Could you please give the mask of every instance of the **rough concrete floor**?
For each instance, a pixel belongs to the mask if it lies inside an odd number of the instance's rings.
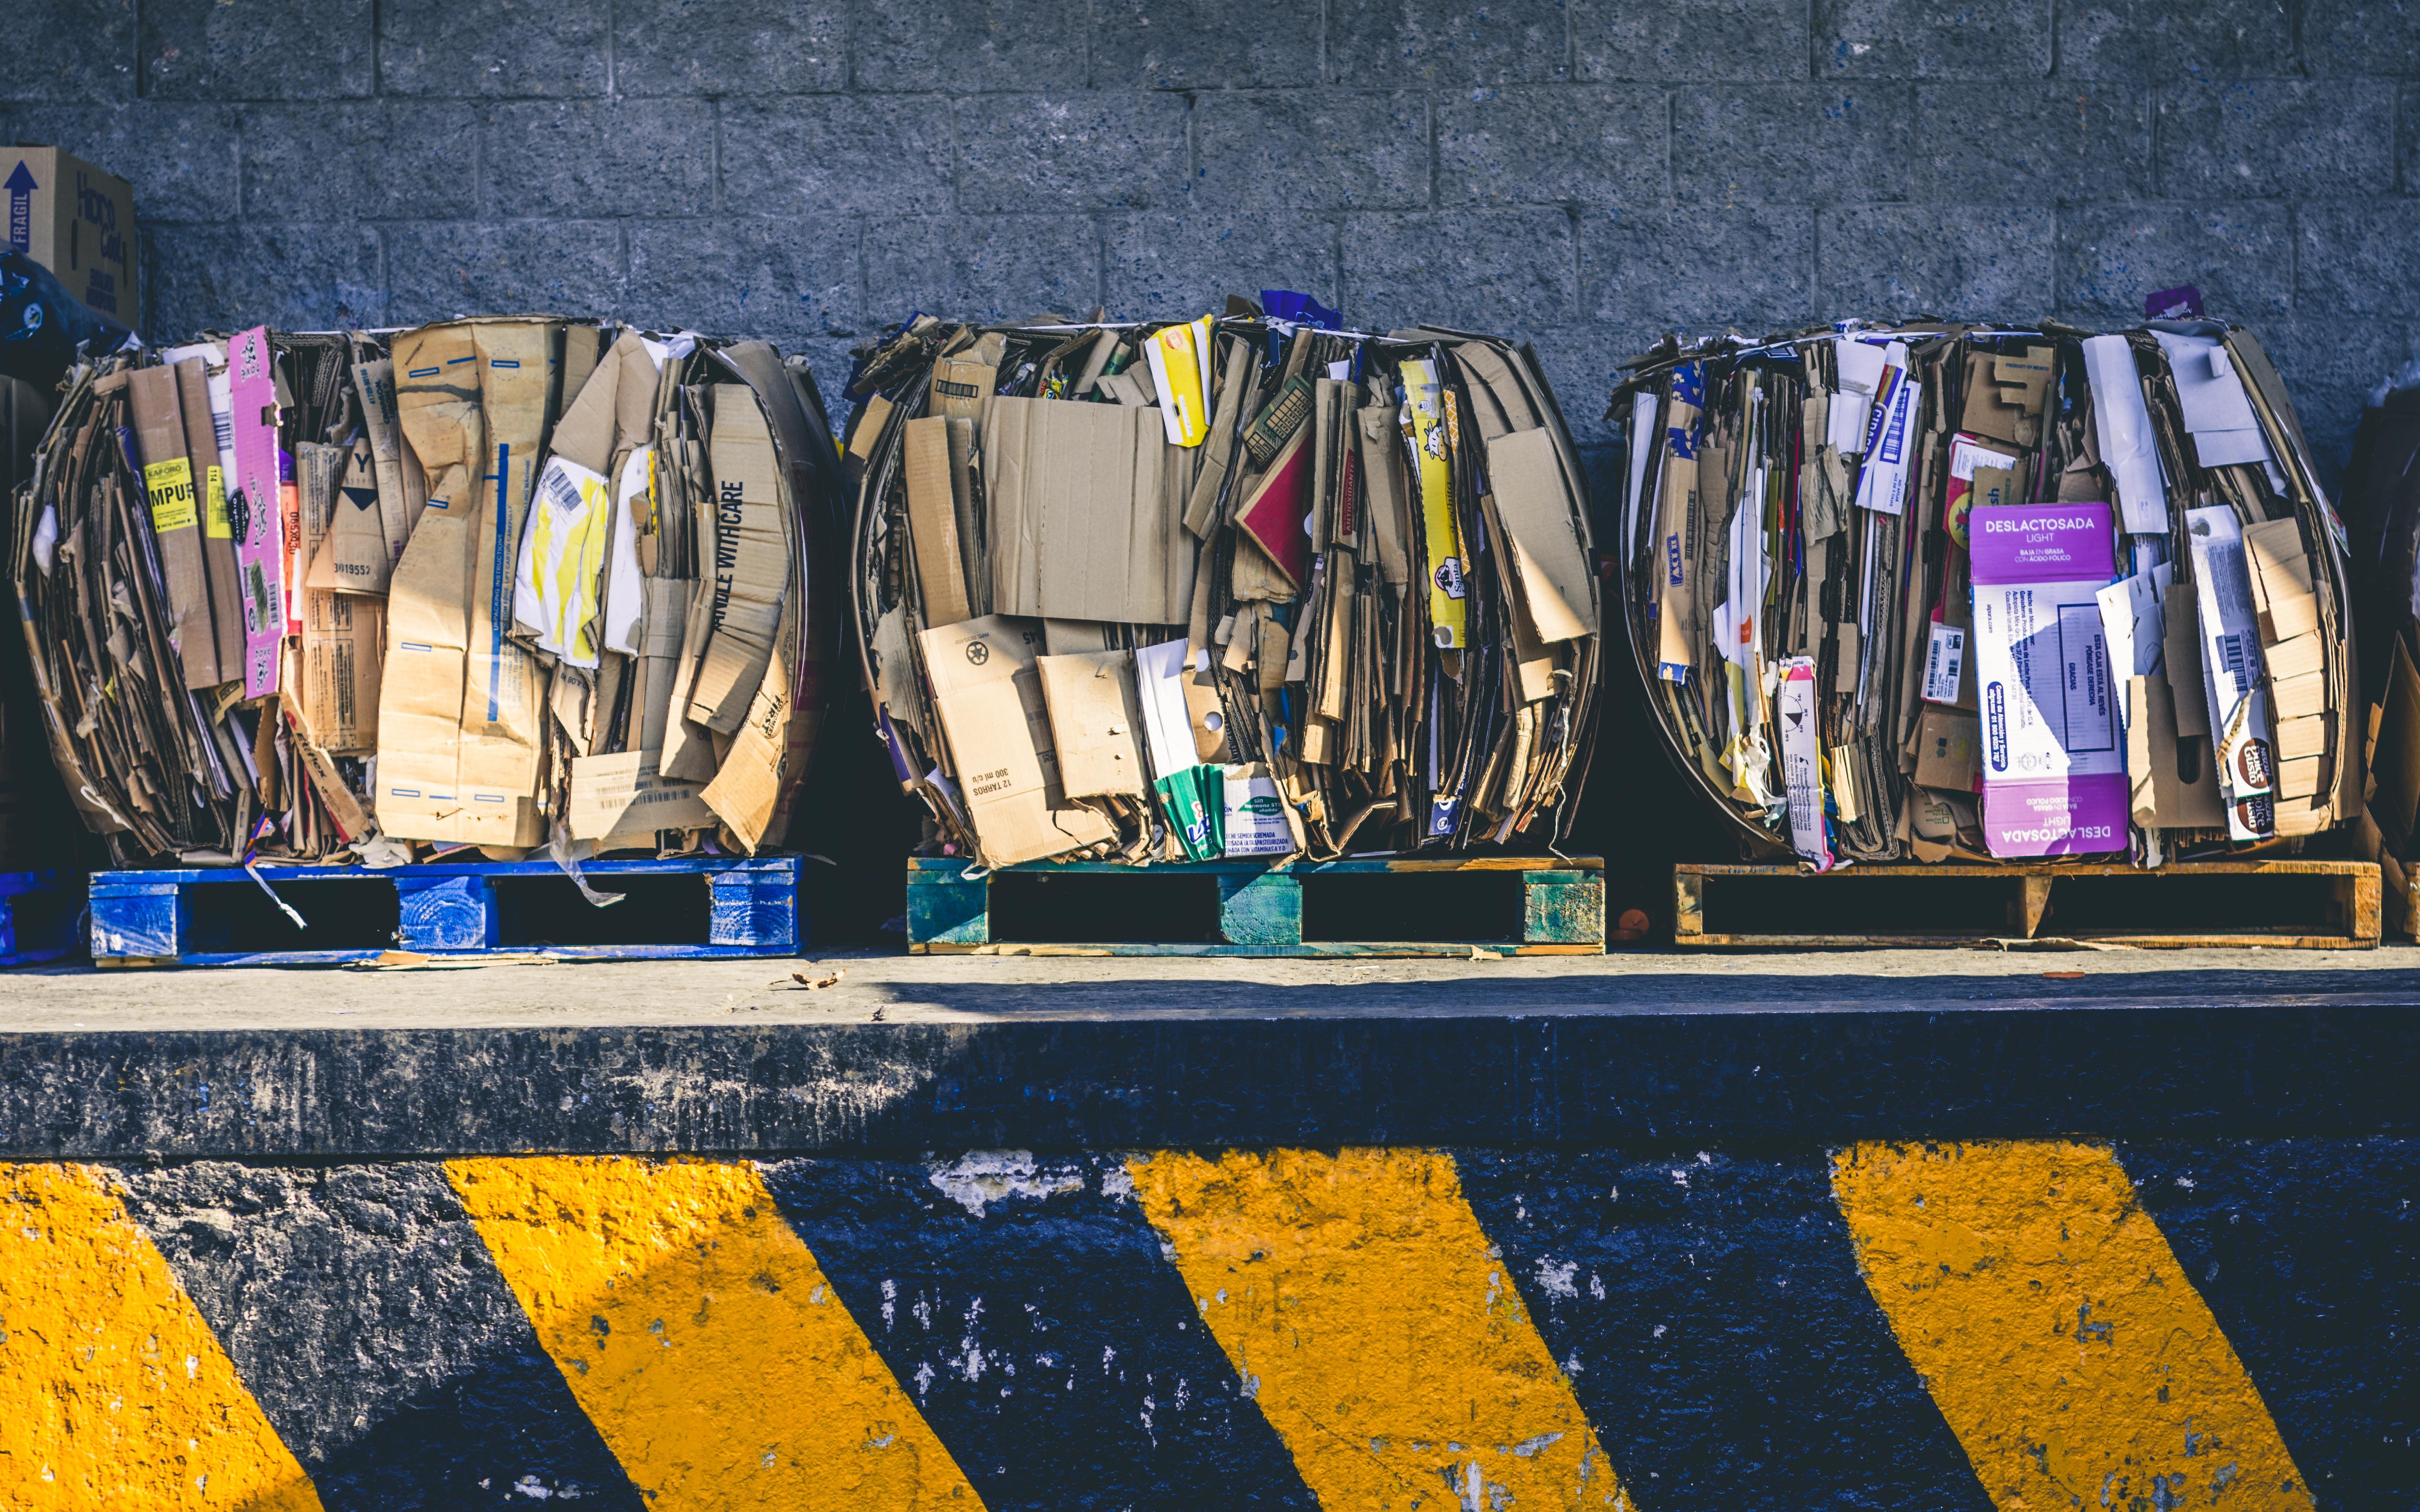
[[[2420,949],[2404,944],[2365,951],[1977,949],[1736,954],[1638,950],[1600,957],[1371,961],[821,954],[809,958],[701,962],[520,962],[467,966],[154,970],[35,969],[0,974],[0,1032],[194,1028],[538,1026],[871,1022],[978,1020],[1002,1017],[1403,1015],[1738,1011],[1862,1006],[1887,1011],[1974,1004],[2102,1006],[2347,997],[2420,1001]]]

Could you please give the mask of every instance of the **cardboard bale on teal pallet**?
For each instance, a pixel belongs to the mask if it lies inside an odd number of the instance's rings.
[[[1221,862],[1262,871],[1348,859],[1552,852],[1570,833],[1594,733],[1603,640],[1585,472],[1531,352],[1509,341],[1431,328],[1358,333],[1302,297],[1272,293],[1187,322],[1050,321],[988,329],[920,316],[859,351],[846,452],[859,492],[852,575],[864,673],[897,780],[927,807],[930,862],[1165,869]]]

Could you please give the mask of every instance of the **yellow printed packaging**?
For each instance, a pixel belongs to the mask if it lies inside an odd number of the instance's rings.
[[[1464,556],[1452,506],[1451,468],[1439,383],[1432,361],[1412,358],[1400,365],[1411,417],[1412,441],[1419,464],[1419,490],[1426,541],[1430,615],[1436,647],[1448,650],[1464,649],[1467,643]]]
[[[145,466],[145,484],[155,532],[193,528],[197,518],[194,483],[190,460],[180,456]]]
[[[1164,328],[1147,338],[1145,348],[1155,384],[1161,398],[1163,418],[1169,443],[1189,448],[1201,444],[1208,433],[1209,424],[1206,395],[1209,390],[1208,366],[1212,318],[1205,316],[1194,322]]]
[[[537,645],[574,666],[592,669],[599,664],[598,617],[601,606],[601,577],[612,523],[611,491],[605,478],[588,469],[557,456],[549,459],[537,484],[518,558],[514,600],[515,622],[535,633]]]
[[[228,512],[224,471],[220,466],[214,464],[208,467],[204,498],[205,506],[204,520],[205,534],[209,538],[232,540],[233,535],[231,517]]]

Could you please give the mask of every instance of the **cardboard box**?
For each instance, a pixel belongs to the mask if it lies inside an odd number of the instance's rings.
[[[736,733],[772,655],[774,636],[789,584],[788,539],[783,524],[779,459],[753,390],[743,384],[717,384],[710,448],[716,494],[712,552],[708,564],[711,594],[706,643],[685,717],[720,733]]]
[[[2274,828],[2273,784],[2276,776],[2268,692],[2262,682],[2263,661],[2250,576],[2237,519],[2230,506],[2217,505],[2187,509],[2187,537],[2192,553],[2210,717],[2230,838],[2240,841],[2266,838]],[[2291,656],[2277,656],[2282,678],[2319,676],[2317,636],[2300,639]]]
[[[186,687],[196,689],[213,687],[221,680],[202,532],[202,503],[189,453],[177,370],[164,366],[137,367],[128,377],[137,457],[141,465],[147,505],[167,592],[169,639],[178,653]]]
[[[280,495],[274,361],[266,327],[256,327],[240,333],[230,345],[229,364],[232,445],[236,472],[227,505],[235,527],[246,656],[242,669],[246,698],[259,698],[278,690],[279,652],[286,627],[284,564],[287,550]]]
[[[1975,649],[1983,737],[1983,829],[1990,853],[2004,857],[2109,852],[2126,847],[2130,795],[2099,594],[2113,577],[2112,515],[2107,504],[2086,502],[1976,508],[1970,517],[1975,590]]]
[[[991,616],[921,632],[920,640],[941,725],[948,740],[967,811],[988,865],[1003,867],[1115,839],[1116,829],[1095,810],[1069,805],[1062,786],[1037,662],[1042,640],[1041,625],[1031,620]]]
[[[1223,830],[1223,853],[1230,856],[1278,856],[1289,854],[1296,848],[1292,827],[1287,821],[1282,799],[1264,763],[1232,764],[1222,767],[1220,787]]]
[[[390,837],[521,849],[543,839],[536,792],[544,717],[540,670],[531,653],[508,637],[516,555],[549,421],[550,371],[558,327],[545,320],[460,321],[406,332],[395,339],[398,420],[429,486],[426,509],[393,573],[389,594],[389,656],[383,671],[379,717],[378,818]]]
[[[1121,649],[1039,656],[1037,665],[1063,790],[1067,796],[1143,795],[1149,792],[1150,779],[1141,750],[1141,717],[1131,654]]]
[[[1488,443],[1486,453],[1497,520],[1507,539],[1513,581],[1540,642],[1570,641],[1598,632],[1599,619],[1595,580],[1549,429],[1541,427],[1506,434]]]
[[[954,478],[950,419],[927,417],[909,421],[905,429],[903,457],[912,550],[925,623],[929,625],[954,624],[972,617],[964,574],[964,556],[959,536],[959,506]]]
[[[659,778],[653,752],[633,751],[617,754],[574,758],[569,764],[569,790],[566,816],[570,839],[595,841],[599,850],[653,845],[659,831],[712,828],[719,820],[701,796],[702,785]]]
[[[1916,782],[1925,787],[1961,793],[1976,792],[1980,779],[1980,721],[1978,716],[1945,707],[1927,706],[1920,717]]]
[[[992,400],[982,446],[995,609],[1001,615],[1154,625],[1183,625],[1189,613],[1197,542],[1183,527],[1183,491],[1171,486],[1168,445],[1157,415],[1126,407],[1010,397]]]
[[[0,195],[5,195],[5,241],[52,271],[89,309],[132,329],[140,325],[137,231],[132,190],[125,181],[54,147],[0,147]]]
[[[378,596],[311,591],[305,594],[306,613],[302,647],[302,721],[307,734],[332,755],[369,755],[377,749],[386,603]]]

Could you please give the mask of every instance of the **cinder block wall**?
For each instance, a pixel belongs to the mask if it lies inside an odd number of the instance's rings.
[[[831,384],[848,344],[912,308],[1005,317],[1107,304],[1118,316],[1197,311],[1225,290],[1292,285],[1338,301],[1364,328],[1420,316],[1533,337],[1583,440],[1598,446],[1612,363],[1665,330],[1759,329],[1859,312],[2133,320],[2149,289],[2195,282],[2217,312],[2254,323],[2277,354],[2331,470],[2341,460],[2366,388],[2412,355],[2420,253],[2420,8],[2368,0],[567,0],[481,7],[443,0],[16,0],[0,82],[0,134],[64,145],[132,178],[148,235],[149,329],[162,337],[263,319],[309,328],[540,307],[762,334],[813,353]]]

